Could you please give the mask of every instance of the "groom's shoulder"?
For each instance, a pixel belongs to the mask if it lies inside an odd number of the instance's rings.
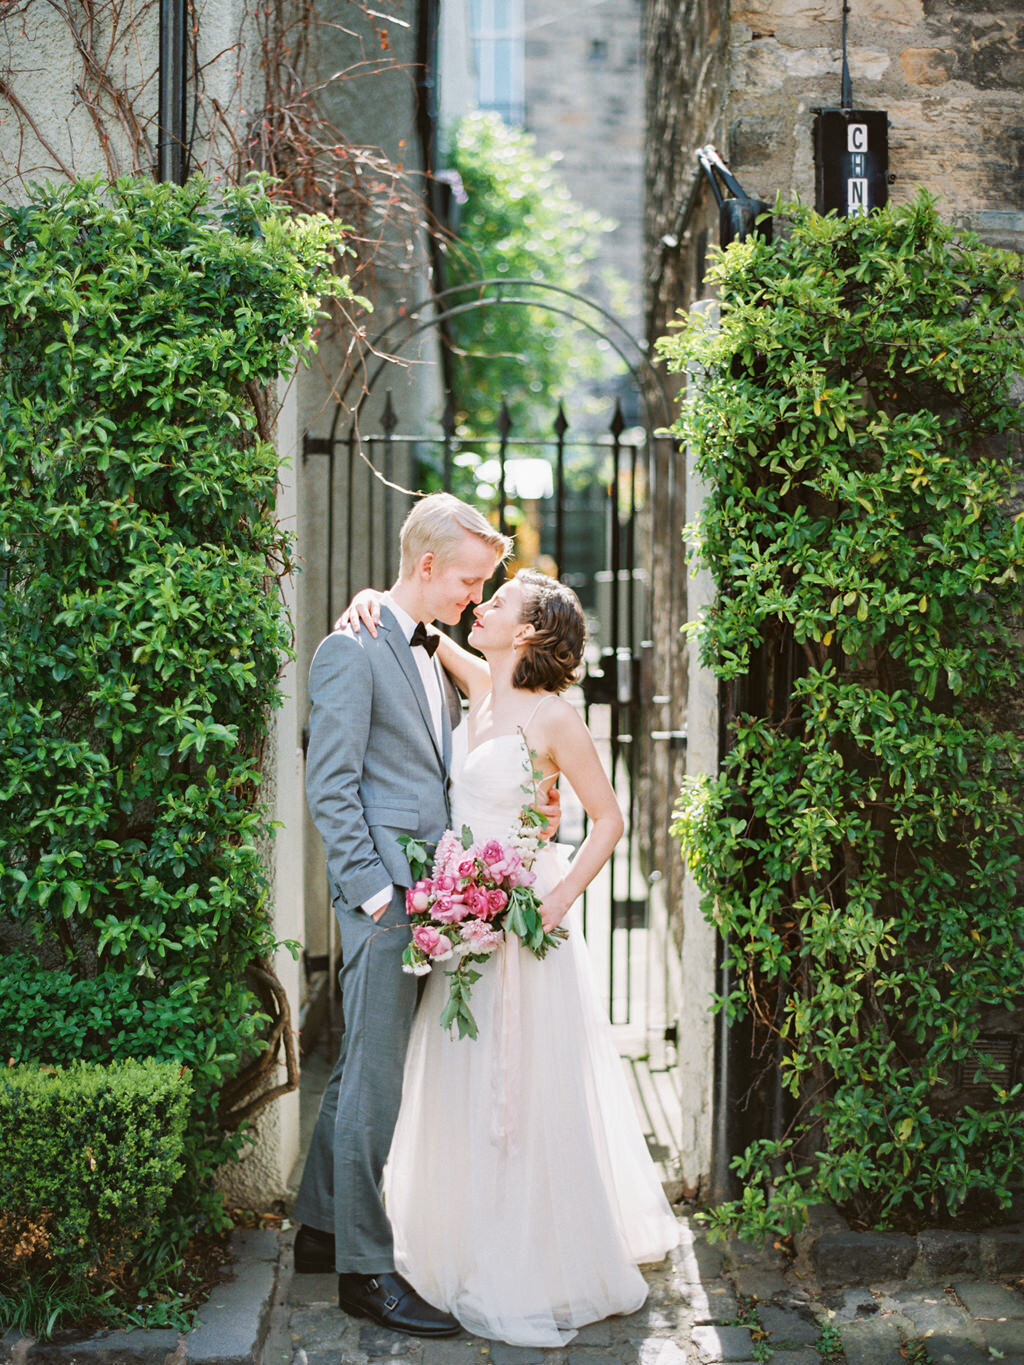
[[[332,632],[319,643],[312,661],[314,665],[320,662],[350,663],[355,666],[368,667],[384,645],[386,630],[379,628],[377,637],[372,636],[365,628],[357,632],[346,627]]]

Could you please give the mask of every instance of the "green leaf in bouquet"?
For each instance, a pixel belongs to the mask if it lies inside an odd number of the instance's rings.
[[[472,846],[474,839],[472,832],[469,826],[464,824],[461,833],[461,840],[463,848],[467,850]]]
[[[436,846],[406,834],[399,836],[397,841],[403,849],[408,861],[414,879],[418,881],[427,876],[431,869]]]
[[[441,1026],[449,1029],[455,1026],[460,1039],[467,1037],[474,1040],[478,1035],[477,1024],[468,1004],[470,989],[473,983],[480,979],[480,973],[466,966],[464,959],[455,970],[448,973],[449,989],[448,999],[440,1017]]]

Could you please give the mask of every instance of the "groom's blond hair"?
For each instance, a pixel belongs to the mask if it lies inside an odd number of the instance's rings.
[[[512,547],[511,538],[497,531],[478,510],[448,493],[437,493],[426,496],[416,503],[403,522],[400,533],[400,577],[408,577],[423,554],[432,553],[441,565],[449,563],[456,555],[463,542],[465,533],[474,535],[495,551],[496,564],[506,558]]]

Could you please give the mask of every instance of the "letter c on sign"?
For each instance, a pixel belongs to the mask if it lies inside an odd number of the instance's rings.
[[[848,152],[866,152],[868,148],[868,130],[866,124],[852,123],[848,126]]]

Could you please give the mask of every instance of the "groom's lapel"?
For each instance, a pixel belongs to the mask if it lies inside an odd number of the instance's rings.
[[[447,768],[435,730],[421,676],[415,660],[412,655],[411,648],[397,622],[385,606],[381,608],[381,625],[384,629],[387,643],[397,660],[412,690],[425,726],[439,760]],[[442,718],[446,709],[442,705]]]

